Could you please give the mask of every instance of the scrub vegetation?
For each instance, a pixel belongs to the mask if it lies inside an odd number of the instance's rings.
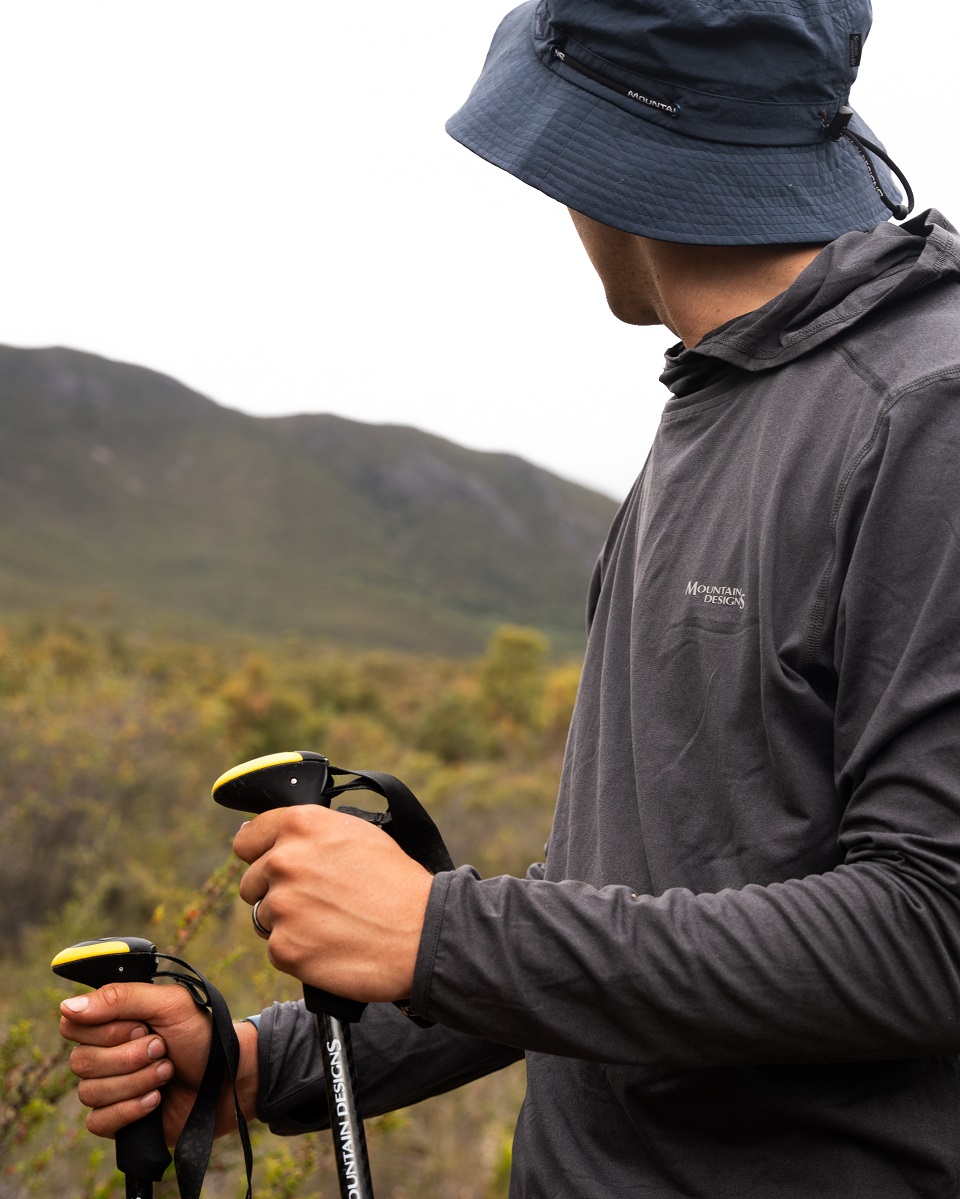
[[[233,834],[243,816],[220,809],[208,795],[220,772],[250,757],[286,749],[319,749],[337,766],[381,769],[403,778],[432,812],[457,863],[471,863],[484,874],[519,873],[542,856],[580,667],[554,659],[544,636],[528,628],[502,626],[476,660],[450,660],[384,651],[353,654],[295,636],[273,642],[182,640],[60,619],[12,625],[0,633],[0,1082],[0,1199],[67,1194],[82,1199],[122,1196],[111,1145],[87,1134],[57,1027],[57,1004],[77,988],[52,976],[48,963],[59,950],[75,942],[110,935],[147,936],[162,949],[184,955],[219,986],[237,1017],[299,993],[298,983],[272,971],[250,925],[249,908],[235,896],[241,868],[229,852]],[[375,1187],[382,1199],[489,1199],[506,1194],[511,1131],[524,1088],[521,1064],[459,1091],[367,1123]],[[328,1132],[285,1140],[254,1124],[256,1196],[274,1199],[338,1195]],[[214,1199],[244,1194],[239,1149],[233,1138],[217,1143],[204,1193]],[[155,1191],[159,1199],[177,1194],[172,1169]]]

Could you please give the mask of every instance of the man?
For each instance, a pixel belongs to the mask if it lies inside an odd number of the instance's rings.
[[[532,0],[506,17],[470,99],[448,128],[468,147],[567,205],[616,315],[635,324],[662,322],[679,337],[663,376],[672,392],[646,466],[615,521],[591,586],[589,642],[546,865],[526,879],[480,879],[467,867],[432,879],[374,828],[324,810],[271,811],[241,828],[235,849],[250,866],[240,891],[269,931],[270,960],[307,983],[362,1000],[411,999],[439,1027],[420,1031],[386,1003],[370,1009],[355,1038],[367,1111],[413,1101],[526,1054],[529,1090],[517,1127],[511,1196],[895,1197],[960,1195],[960,551],[960,239],[935,212],[898,227],[887,218],[906,215],[880,149],[847,103],[870,18],[865,0]],[[165,1075],[167,1132],[174,1135],[202,1062],[204,1025],[177,993],[129,987],[95,995],[63,1016],[92,1129],[106,1136],[156,1102]],[[244,1106],[283,1132],[308,1127],[320,1089],[312,1024],[297,1005],[277,1005],[242,1030]]]

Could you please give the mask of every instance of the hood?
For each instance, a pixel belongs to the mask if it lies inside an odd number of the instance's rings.
[[[708,334],[693,350],[679,344],[668,351],[662,381],[678,398],[693,393],[716,376],[718,361],[753,372],[776,368],[826,343],[883,306],[947,278],[960,279],[960,234],[940,213],[932,209],[901,225],[884,223],[867,232],[850,232],[826,246],[787,290],[759,308],[733,320]]]

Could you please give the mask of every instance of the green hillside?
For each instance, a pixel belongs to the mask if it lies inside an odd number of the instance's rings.
[[[63,605],[85,613],[107,604],[116,620],[189,633],[215,627],[268,635],[291,630],[353,646],[376,646],[457,654],[477,651],[494,627],[507,621],[537,626],[562,650],[581,644],[583,602],[588,575],[616,505],[511,455],[478,453],[407,427],[367,425],[328,415],[259,419],[223,407],[158,373],[71,350],[0,348],[0,608],[9,613]]]

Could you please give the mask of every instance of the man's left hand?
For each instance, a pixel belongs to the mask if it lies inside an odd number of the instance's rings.
[[[240,884],[240,896],[250,905],[261,899],[257,918],[269,932],[268,958],[275,967],[309,985],[351,999],[368,1002],[390,1001],[409,998],[432,876],[379,828],[354,816],[311,805],[268,810],[240,828],[233,849],[249,866]]]

